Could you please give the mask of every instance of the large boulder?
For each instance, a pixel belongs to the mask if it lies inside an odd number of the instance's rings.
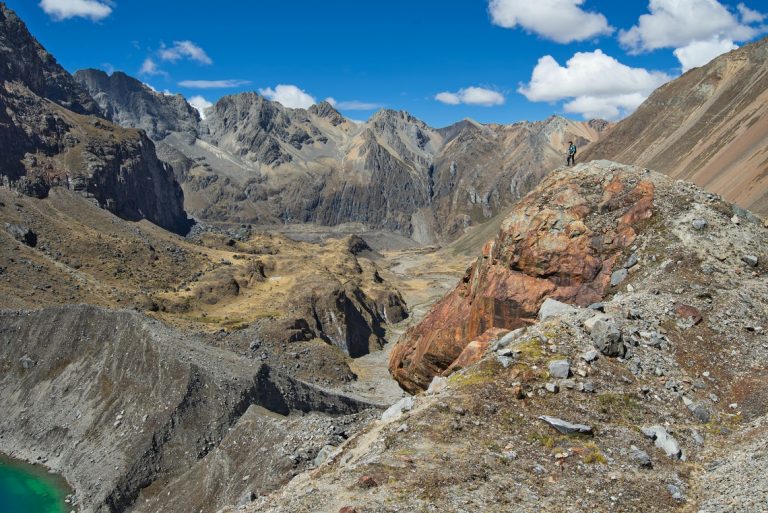
[[[37,243],[37,234],[26,226],[17,224],[5,223],[6,231],[16,240],[30,247],[35,247]]]
[[[607,356],[614,357],[620,357],[625,355],[625,347],[622,338],[621,332],[612,320],[599,319],[592,324],[591,332],[591,336],[595,347],[602,353]]]
[[[455,289],[435,305],[420,323],[409,329],[394,348],[389,361],[390,372],[405,390],[413,393],[427,388],[433,377],[442,373],[459,357],[469,343],[491,328],[512,330],[535,322],[541,305],[548,298],[579,306],[587,306],[601,300],[608,289],[616,260],[634,241],[641,223],[652,215],[655,187],[642,170],[604,161],[554,172],[536,189],[521,200],[504,221],[496,238],[485,245],[482,255],[467,271]]]

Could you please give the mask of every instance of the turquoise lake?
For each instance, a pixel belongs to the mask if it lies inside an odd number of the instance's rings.
[[[44,467],[31,465],[8,458],[0,454],[0,513],[67,513],[73,509],[64,502],[64,498],[69,492],[63,479],[57,476],[49,474]]]

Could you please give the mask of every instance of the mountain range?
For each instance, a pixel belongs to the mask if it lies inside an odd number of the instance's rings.
[[[553,167],[561,163],[568,139],[582,146],[597,140],[610,123],[603,121],[578,122],[555,116],[540,122],[522,122],[510,125],[483,125],[468,119],[437,130],[404,111],[380,110],[363,124],[345,118],[326,101],[305,109],[290,109],[252,92],[222,97],[199,121],[181,96],[161,93],[122,73],[107,74],[97,69],[79,70],[74,76],[97,101],[104,116],[123,126],[143,129],[155,140],[160,156],[172,164],[185,192],[187,209],[197,218],[212,221],[261,224],[314,223],[327,226],[359,221],[373,228],[393,230],[422,242],[452,239],[504,210],[528,191]]]
[[[579,160],[602,158],[654,168],[675,177],[688,179],[759,213],[767,213],[765,137],[762,114],[765,107],[766,41],[746,45],[661,87],[629,117],[615,125],[601,120],[577,122],[556,116],[537,122],[520,122],[509,125],[482,124],[466,119],[444,128],[433,128],[406,112],[382,109],[364,123],[348,120],[325,101],[306,109],[291,109],[251,92],[223,97],[202,116],[182,96],[159,92],[125,73],[86,69],[69,76],[29,33],[14,13],[5,9],[1,62],[9,69],[1,102],[9,105],[0,138],[9,151],[3,152],[3,176],[35,194],[44,194],[51,183],[66,182],[92,195],[100,204],[130,219],[145,217],[182,232],[189,224],[181,208],[200,221],[268,225],[303,223],[331,226],[357,221],[373,229],[392,230],[424,243],[452,240],[507,209],[562,162],[566,142],[573,139],[580,148]],[[125,182],[136,188],[120,198],[105,176],[117,174],[115,152],[128,162],[119,172],[137,174]],[[167,183],[148,194],[147,181],[136,173]],[[160,193],[162,207],[136,203]],[[141,129],[144,133],[112,129],[107,121],[126,129]],[[84,115],[99,116],[104,122],[77,118]],[[50,102],[20,101],[31,96]],[[178,184],[167,180],[171,168]]]

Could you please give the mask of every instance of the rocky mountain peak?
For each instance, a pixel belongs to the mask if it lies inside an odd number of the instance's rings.
[[[225,127],[240,126],[245,124],[243,116],[248,117],[247,121],[254,122],[261,128],[266,129],[277,123],[281,125],[289,123],[286,109],[281,103],[268,100],[256,92],[250,91],[222,97],[212,106],[211,117],[222,123]],[[230,113],[239,115],[233,118],[226,116]],[[212,125],[211,121],[207,119],[207,124]]]
[[[421,166],[427,166],[442,144],[442,139],[437,132],[422,121],[405,111],[397,111],[389,109],[381,109],[369,119],[368,125],[371,129],[382,141],[401,155],[406,157]]]
[[[305,130],[292,124],[291,111],[277,102],[270,101],[255,92],[246,92],[223,97],[211,108],[201,126],[205,140],[250,162],[258,163],[274,167],[292,160],[293,156],[284,144],[300,148],[307,138]],[[292,139],[294,132],[299,132],[297,136]]]
[[[200,116],[196,109],[187,103],[183,96],[167,94],[155,91],[140,81],[118,70],[111,75],[96,69],[84,69],[75,73],[74,77],[91,95],[99,105],[104,116],[117,124],[126,127],[144,129],[152,140],[161,140],[171,132],[179,132],[196,137]]]
[[[462,120],[437,130],[442,136],[446,143],[452,140],[461,133],[464,132],[470,133],[480,131],[487,129],[484,125],[470,118],[465,118]]]
[[[36,94],[55,102],[72,111],[83,114],[99,114],[99,108],[86,91],[78,84],[71,77],[29,32],[25,24],[4,2],[0,2],[0,67],[3,71],[2,80],[22,83]]]
[[[598,132],[601,133],[605,131],[612,126],[612,123],[606,120],[602,119],[592,119],[587,122],[588,126]]]
[[[309,107],[308,111],[318,117],[328,119],[333,126],[337,126],[343,123],[345,119],[328,101],[322,101]]]
[[[368,121],[369,124],[375,128],[387,126],[391,126],[414,125],[422,129],[431,129],[428,125],[408,112],[401,110],[400,111],[391,109],[381,109],[374,113]]]

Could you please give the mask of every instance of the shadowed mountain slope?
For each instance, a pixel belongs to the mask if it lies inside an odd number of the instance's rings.
[[[186,232],[190,225],[183,207],[183,194],[169,166],[157,159],[152,141],[142,132],[123,128],[95,115],[99,113],[99,107],[90,96],[29,33],[25,25],[4,3],[0,3],[0,68],[4,69],[0,92],[0,183],[36,197],[45,197],[53,186],[67,187],[95,200],[101,206],[129,220],[147,219],[171,231]]]

